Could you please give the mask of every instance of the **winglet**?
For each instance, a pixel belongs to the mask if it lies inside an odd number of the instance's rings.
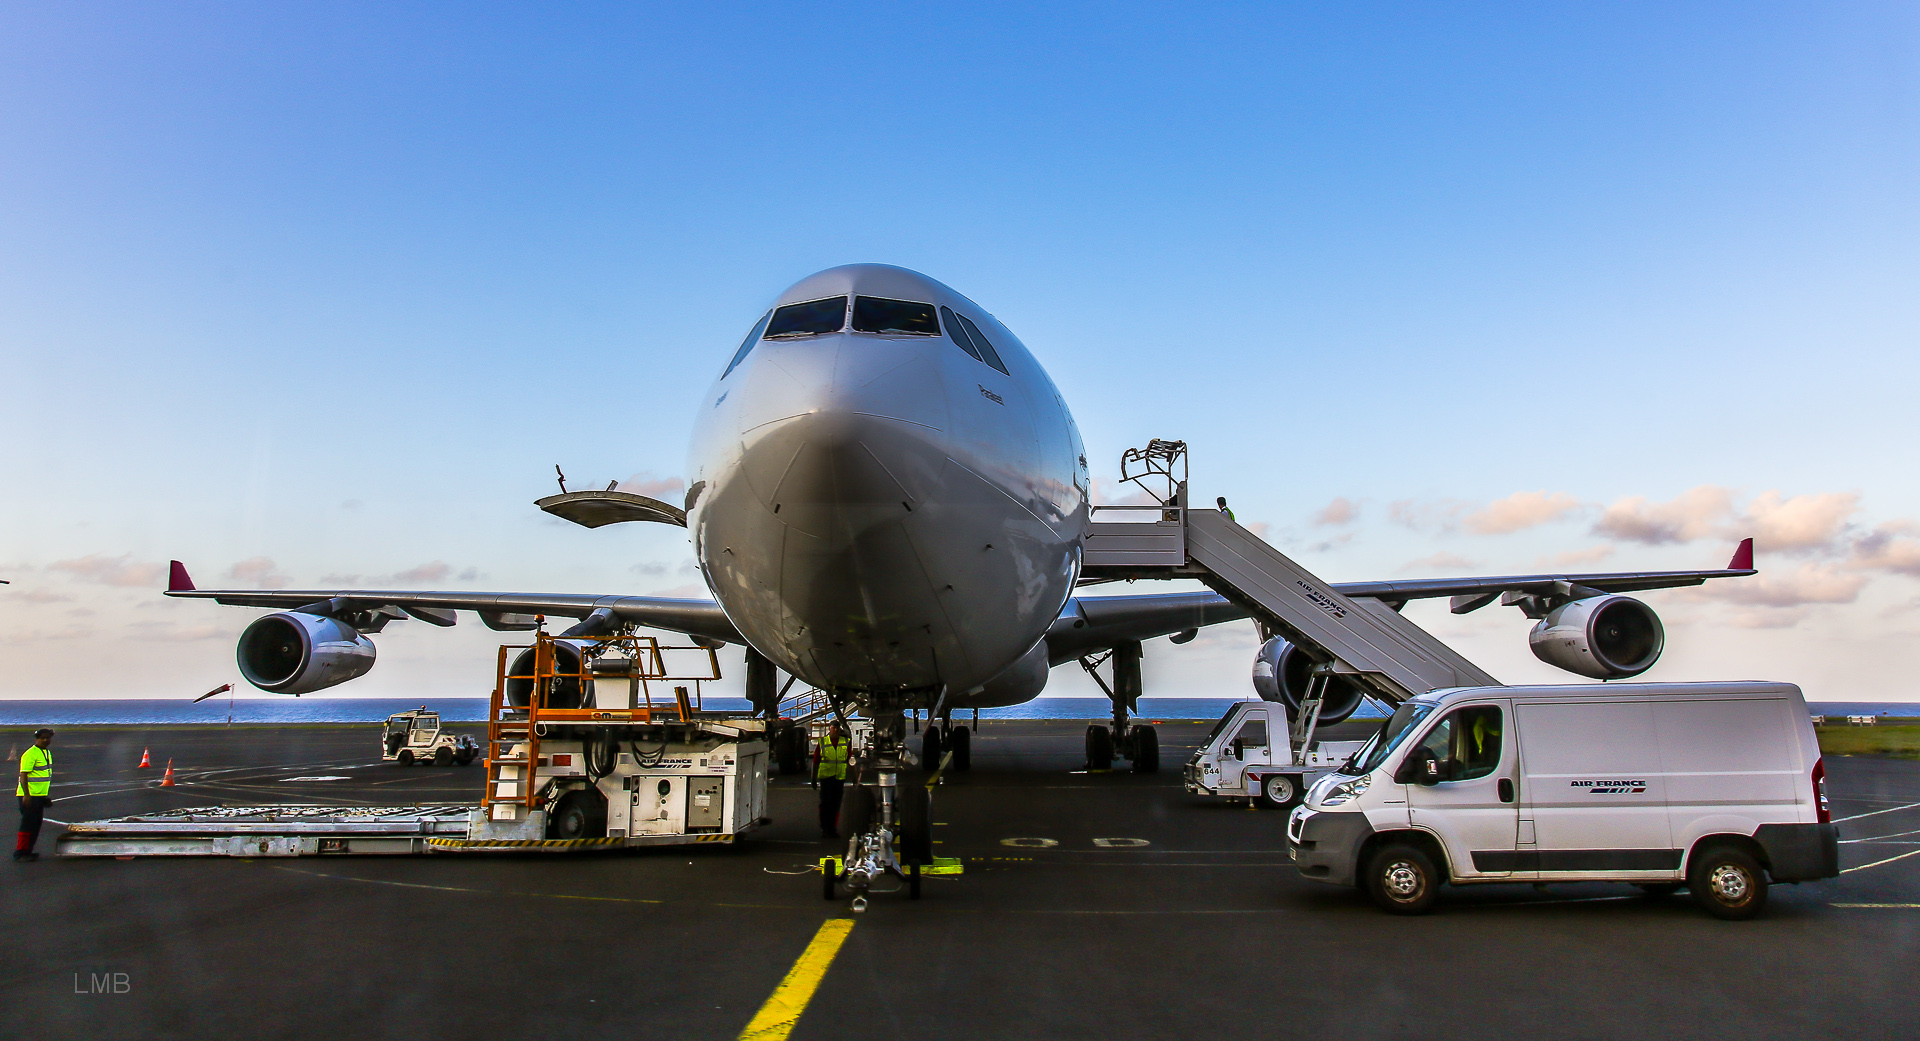
[[[1731,560],[1727,566],[1727,570],[1753,570],[1753,539],[1749,537],[1742,540],[1736,549]]]
[[[168,592],[192,591],[196,588],[189,575],[183,563],[177,560],[171,560],[170,568]]]

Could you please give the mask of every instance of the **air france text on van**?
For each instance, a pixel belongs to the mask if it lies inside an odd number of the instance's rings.
[[[1571,780],[1570,786],[1577,789],[1586,788],[1589,794],[1604,795],[1636,794],[1647,792],[1647,782],[1643,780]]]

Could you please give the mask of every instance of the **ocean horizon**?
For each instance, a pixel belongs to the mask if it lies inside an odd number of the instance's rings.
[[[0,700],[0,727],[99,725],[182,725],[344,723],[376,723],[395,713],[419,707],[434,708],[448,722],[485,722],[489,701],[485,698],[286,698],[242,697],[193,703],[175,700],[140,699]],[[1111,716],[1110,704],[1105,698],[1043,697],[1021,705],[979,711],[980,719],[1106,720]],[[1149,721],[1156,719],[1217,719],[1233,704],[1247,698],[1149,697],[1140,699],[1137,718]],[[1830,716],[1863,715],[1902,717],[1920,716],[1920,704],[1891,702],[1809,702],[1811,712]],[[707,697],[703,707],[709,710],[746,712],[751,707],[743,697]],[[1384,718],[1386,709],[1369,700],[1353,718]],[[955,713],[962,720],[970,718],[970,712]]]

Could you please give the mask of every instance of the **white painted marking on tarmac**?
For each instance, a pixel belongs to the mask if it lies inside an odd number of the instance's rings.
[[[1863,908],[1886,909],[1898,908],[1909,909],[1920,909],[1920,903],[1833,903],[1829,905],[1838,908]]]
[[[1908,836],[1920,834],[1920,830],[1910,830],[1910,831],[1877,836],[1839,840],[1841,844],[1866,843],[1877,842],[1902,838]]]
[[[281,783],[296,782],[323,782],[345,780],[351,779],[345,775],[310,775],[281,778]]]
[[[1845,869],[1840,873],[1844,874],[1879,866],[1915,856],[1920,855],[1920,848],[1912,851],[1866,864],[1850,868]]]
[[[1833,823],[1840,823],[1888,813],[1892,813],[1915,808],[1920,808],[1920,801],[1903,805],[1835,819]]]
[[[1036,837],[1015,837],[1002,839],[1000,843],[1004,846],[1020,848],[1052,848],[1059,845],[1058,841],[1050,838]]]
[[[1105,848],[1131,848],[1144,847],[1151,844],[1148,840],[1136,838],[1098,837],[1092,839],[1094,845]]]

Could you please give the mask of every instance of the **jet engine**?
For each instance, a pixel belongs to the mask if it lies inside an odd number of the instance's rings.
[[[256,687],[275,693],[297,695],[325,689],[361,676],[374,667],[376,646],[354,627],[329,617],[298,612],[279,612],[259,617],[244,630],[237,645],[237,663],[244,678]]]
[[[1289,716],[1295,715],[1306,696],[1310,670],[1315,663],[1308,655],[1282,637],[1275,636],[1266,641],[1257,653],[1252,670],[1253,687],[1263,700],[1285,705]],[[1343,721],[1359,708],[1365,698],[1361,688],[1348,679],[1332,677],[1323,695],[1319,723],[1331,724]]]
[[[1638,600],[1620,595],[1603,595],[1570,602],[1551,610],[1538,622],[1529,635],[1530,648],[1538,659],[1570,672],[1597,679],[1631,678],[1645,671],[1657,661],[1664,648],[1664,628],[1654,611]]]
[[[558,674],[547,681],[549,685],[542,699],[542,708],[565,709],[588,707],[592,699],[592,681],[589,677],[583,686],[581,679],[583,643],[555,639],[550,645],[554,654],[553,671]],[[516,656],[508,670],[505,691],[507,703],[516,708],[527,707],[534,683],[536,648],[529,647]]]

